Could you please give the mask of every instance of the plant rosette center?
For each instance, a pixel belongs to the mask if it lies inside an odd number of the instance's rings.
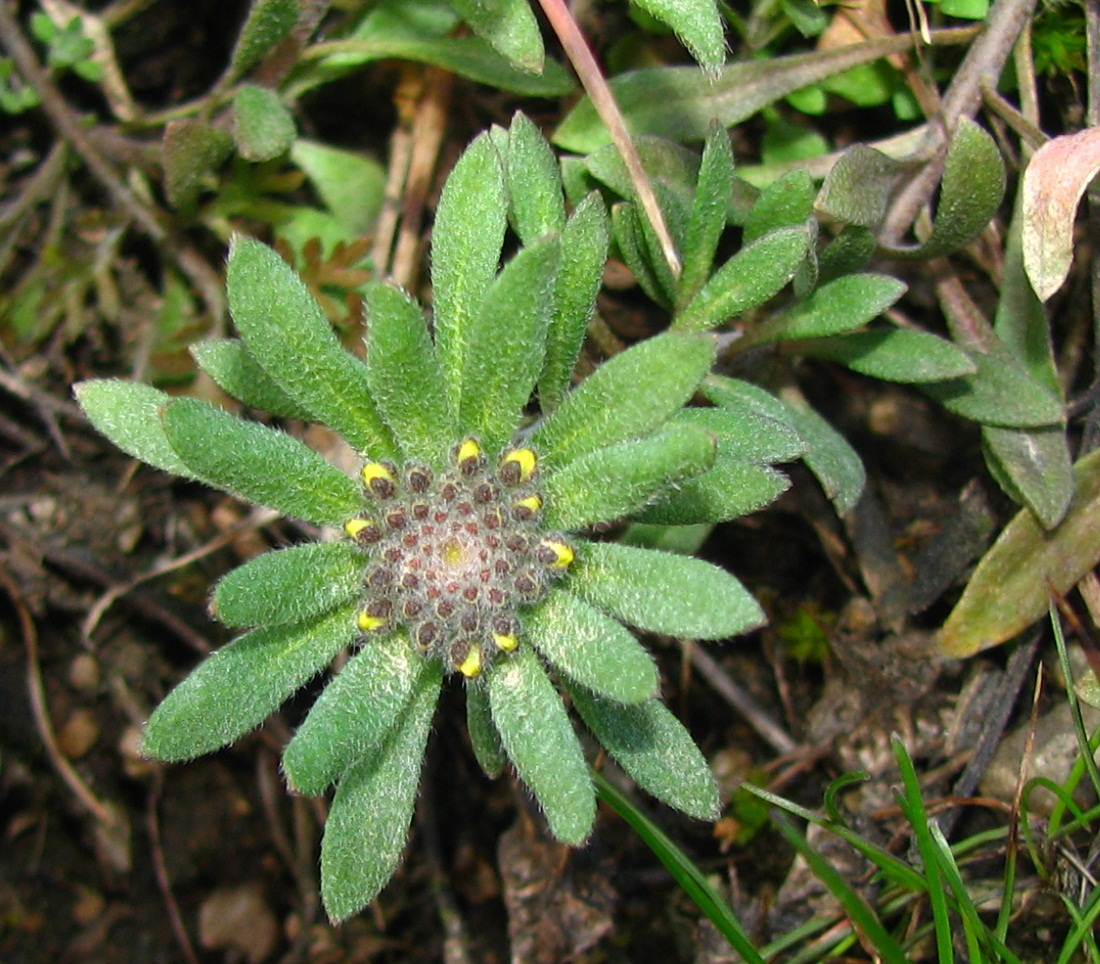
[[[367,552],[369,560],[364,577],[364,603],[357,620],[359,629],[369,636],[402,625],[419,652],[470,679],[478,676],[499,653],[515,651],[519,641],[518,609],[541,600],[552,580],[566,571],[574,558],[574,550],[561,534],[544,532],[539,522],[545,497],[538,487],[538,459],[532,448],[505,449],[493,466],[475,439],[466,439],[451,452],[451,470],[437,475],[428,466],[411,462],[401,469],[389,462],[367,462],[360,474],[374,511],[347,520],[343,530]]]

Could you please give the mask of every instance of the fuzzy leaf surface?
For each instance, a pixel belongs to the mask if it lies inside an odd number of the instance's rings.
[[[343,349],[318,304],[302,281],[274,250],[253,239],[237,235],[231,244],[227,277],[228,298],[234,321],[250,354],[287,394],[361,453],[375,459],[395,457],[397,453],[391,435],[371,401],[366,369],[363,363]]]
[[[295,791],[309,795],[320,795],[351,767],[381,745],[416,692],[425,685],[438,689],[441,671],[414,653],[404,632],[394,632],[378,638],[370,638],[326,687],[316,701],[284,752],[283,767],[289,783]]]
[[[465,367],[470,358],[473,321],[496,274],[504,239],[507,208],[504,177],[498,152],[489,135],[481,134],[464,152],[446,180],[438,206],[433,231],[431,272],[433,288],[434,327],[437,349],[452,410],[458,412]]]
[[[908,165],[864,144],[855,144],[844,151],[836,161],[825,178],[816,202],[817,208],[843,223],[875,230],[880,226],[886,214],[888,205],[900,178],[907,172]]]
[[[366,562],[362,552],[348,543],[313,543],[267,552],[232,570],[219,581],[213,593],[211,609],[216,618],[229,627],[277,625],[310,619],[348,602],[361,591]]]
[[[454,8],[477,34],[517,68],[535,74],[542,73],[544,59],[544,47],[538,24],[527,0],[450,0]]]
[[[747,245],[779,229],[802,226],[813,217],[815,190],[813,181],[808,172],[798,170],[787,173],[764,188],[751,210],[744,228],[743,243]]]
[[[543,364],[546,334],[553,302],[554,283],[560,257],[560,245],[557,237],[549,237],[519,252],[508,263],[487,290],[479,308],[470,319],[467,353],[459,384],[458,417],[460,434],[478,437],[487,451],[497,451],[511,438],[534,389]]]
[[[759,605],[741,583],[727,572],[700,559],[615,543],[585,543],[566,587],[589,603],[640,629],[663,634],[703,639],[719,639],[743,633],[764,624],[765,616]]]
[[[410,295],[390,285],[373,284],[368,287],[365,298],[368,320],[366,342],[368,383],[377,408],[392,430],[400,447],[407,458],[438,466],[445,440],[454,436],[454,422],[445,397],[442,371],[422,311]]]
[[[1052,532],[1043,528],[1029,509],[1021,510],[1008,524],[981,561],[939,634],[939,648],[952,657],[963,658],[1012,638],[1047,613],[1052,593],[1064,595],[1100,562],[1100,451],[1093,451],[1075,465],[1076,486],[1072,502],[1061,523]]]
[[[333,922],[346,920],[371,902],[391,878],[404,850],[412,817],[427,738],[437,702],[442,675],[440,670],[426,673],[417,692],[390,735],[377,752],[353,765],[341,778],[326,821],[321,848],[321,894],[326,911]]]
[[[193,473],[207,483],[251,502],[318,525],[338,525],[361,510],[364,504],[362,493],[357,483],[293,437],[260,424],[246,421],[196,399],[176,399],[163,408],[162,413],[165,434],[169,442]]]
[[[728,521],[758,510],[771,503],[790,487],[790,479],[772,467],[719,456],[710,470],[686,480],[636,516],[638,521],[651,524],[680,526]]]
[[[623,442],[600,449],[573,461],[547,478],[544,487],[546,498],[544,518],[547,525],[569,531],[625,517],[653,502],[668,488],[710,469],[715,460],[716,438],[708,431],[698,426],[678,425],[668,427],[640,440]]]
[[[717,327],[774,296],[794,277],[808,250],[810,236],[806,227],[781,228],[744,247],[719,268],[673,322],[673,331],[695,332]]]
[[[507,141],[506,173],[510,208],[516,233],[523,245],[530,246],[549,233],[562,231],[566,222],[566,214],[562,194],[562,182],[560,169],[554,154],[534,123],[523,113],[517,112],[513,118]],[[527,0],[521,0],[522,6],[527,7]]]
[[[233,135],[238,151],[243,158],[254,162],[269,161],[287,152],[294,142],[296,130],[293,118],[274,90],[252,84],[244,84],[239,87],[234,97],[233,108]]]
[[[290,33],[297,21],[299,10],[298,0],[254,0],[239,34],[231,56],[229,73],[230,79],[236,79],[252,69],[280,42]]]
[[[734,161],[729,136],[725,129],[715,125],[709,134],[703,151],[691,212],[685,233],[682,256],[683,265],[677,295],[677,308],[680,309],[698,293],[710,274],[719,240],[726,227],[729,199],[733,192],[734,176]]]
[[[203,189],[206,177],[213,172],[229,157],[233,150],[233,139],[224,131],[205,121],[194,119],[169,121],[165,127],[162,151],[165,179],[165,192],[172,208],[192,211]]]
[[[715,359],[715,344],[711,338],[664,333],[641,342],[604,363],[564,400],[557,410],[533,433],[531,440],[544,466],[560,466],[609,445],[646,434],[662,424],[689,399]]]
[[[620,703],[634,703],[654,697],[658,688],[658,674],[652,657],[623,625],[566,591],[551,592],[524,621],[525,634],[540,653],[553,667],[588,688]]]
[[[211,654],[165,698],[153,713],[143,732],[142,753],[168,763],[188,760],[230,744],[258,726],[288,698],[329,663],[341,649],[351,643],[357,632],[353,607],[345,607],[307,623],[255,629]]]
[[[538,801],[546,816],[551,831],[558,840],[573,845],[581,845],[591,832],[595,817],[595,793],[581,746],[561,699],[531,647],[521,645],[515,652],[495,665],[487,680],[491,713],[502,742],[521,779]]]
[[[1074,489],[1073,468],[1064,425],[1055,425],[1028,429],[1016,429],[981,426],[987,465],[1000,486],[1014,501],[1029,508],[1047,529],[1052,529],[1062,520],[1070,504]]]
[[[561,257],[554,290],[554,309],[549,322],[546,340],[546,356],[538,384],[540,406],[544,412],[553,411],[561,402],[568,388],[589,322],[595,310],[597,297],[607,256],[610,232],[608,217],[600,196],[594,191],[578,204],[567,221],[561,235]]]
[[[492,780],[500,776],[507,762],[507,755],[492,719],[487,688],[481,684],[466,687],[467,728],[476,759],[484,773]]]
[[[677,413],[673,420],[673,424],[688,424],[704,427],[718,438],[718,458],[762,464],[788,462],[802,457],[808,448],[798,433],[786,422],[769,415],[761,414],[746,406],[710,408],[687,408]]]
[[[967,354],[947,340],[925,332],[899,328],[887,328],[839,335],[817,341],[809,341],[800,346],[800,351],[813,356],[834,360],[859,373],[887,381],[902,383],[927,383],[962,377],[976,372],[976,367]]]
[[[224,391],[244,404],[280,417],[316,422],[313,416],[281,389],[247,351],[242,342],[236,339],[220,339],[196,342],[188,349],[198,364]]]
[[[174,399],[152,386],[112,379],[96,379],[78,383],[74,389],[76,400],[94,427],[125,453],[163,471],[186,478],[197,479],[197,474],[180,457],[168,441],[160,415],[161,410]]]
[[[804,457],[804,462],[818,480],[827,496],[833,503],[838,514],[843,514],[854,507],[862,494],[867,479],[861,459],[845,438],[803,400],[793,397],[787,401],[787,419],[810,448]]]
[[[708,764],[686,729],[658,699],[627,706],[614,703],[576,686],[569,686],[568,690],[583,721],[616,761],[638,785],[669,806],[702,820],[715,820],[719,812],[718,790]]]
[[[725,40],[721,16],[715,0],[634,0],[639,7],[669,26],[701,66],[707,71],[716,72],[725,60]]]

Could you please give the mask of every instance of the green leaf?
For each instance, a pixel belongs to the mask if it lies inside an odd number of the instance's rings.
[[[560,256],[560,240],[552,236],[522,250],[511,259],[486,292],[480,306],[470,317],[467,335],[468,347],[459,383],[458,420],[460,434],[478,437],[486,451],[495,452],[510,440],[534,389],[543,364],[545,340],[553,301],[554,283]]]
[[[574,845],[581,845],[591,832],[595,817],[595,795],[582,749],[562,702],[531,647],[521,645],[514,653],[494,665],[486,680],[492,717],[503,744],[520,777],[541,805],[552,833],[559,841]]]
[[[1063,423],[1065,416],[1064,409],[1059,400],[1025,370],[999,339],[992,336],[985,351],[968,346],[960,346],[975,365],[975,374],[921,386],[923,391],[953,413],[983,424],[1011,428],[1027,428]]]
[[[906,36],[892,36],[814,53],[765,58],[726,64],[716,76],[692,67],[660,67],[622,73],[609,82],[632,135],[655,134],[678,142],[703,141],[715,120],[727,129],[738,125],[766,106],[798,90],[857,65],[912,49],[912,40]],[[588,155],[612,140],[587,97],[573,108],[556,130],[552,141],[565,150]]]
[[[379,162],[358,152],[339,149],[312,140],[298,139],[292,144],[290,158],[307,176],[326,207],[353,236],[367,235],[373,228],[383,205],[386,172]]]
[[[763,190],[752,208],[744,228],[743,243],[747,245],[777,230],[802,226],[813,217],[814,198],[816,193],[813,181],[808,172],[797,170],[787,173],[771,183]]]
[[[376,459],[396,457],[397,453],[392,437],[376,410],[370,397],[366,366],[341,347],[326,318],[303,282],[274,250],[253,239],[237,235],[231,244],[226,284],[232,316],[250,354],[288,395],[345,439],[361,454]]]
[[[298,0],[254,0],[250,7],[248,16],[238,36],[230,61],[228,80],[235,80],[253,68],[289,34],[297,22],[299,11]]]
[[[798,346],[799,353],[834,360],[861,374],[889,381],[903,383],[922,383],[942,381],[975,373],[976,367],[967,354],[947,340],[925,332],[892,327],[835,336],[825,339],[808,341]]]
[[[657,698],[626,706],[609,701],[579,686],[566,685],[579,715],[602,745],[638,785],[669,806],[702,820],[715,820],[720,812],[717,786],[708,764],[686,729]]]
[[[545,468],[560,466],[603,447],[646,434],[663,423],[690,398],[714,359],[715,345],[711,338],[668,333],[648,339],[605,362],[562,402],[532,435],[531,442]]]
[[[424,687],[438,689],[442,672],[438,661],[431,665],[414,651],[406,634],[400,631],[377,637],[364,638],[361,648],[323,690],[284,752],[283,768],[290,786],[295,792],[317,796],[363,758],[379,749],[410,701]]]
[[[710,274],[720,238],[726,227],[729,199],[733,192],[734,172],[734,160],[728,132],[715,124],[709,134],[703,152],[691,214],[687,226],[682,252],[683,265],[679,282],[676,307],[681,310],[700,290]]]
[[[566,223],[561,235],[561,258],[553,296],[554,310],[549,323],[546,340],[546,356],[538,384],[540,408],[545,412],[552,412],[561,402],[569,385],[589,322],[595,310],[609,243],[609,224],[605,208],[598,193],[592,192],[577,206]]]
[[[357,635],[354,608],[346,607],[307,623],[255,629],[213,653],[174,689],[156,709],[145,727],[141,750],[147,756],[167,762],[185,761],[228,745],[256,727],[311,678],[321,671]]]
[[[769,415],[761,414],[746,405],[707,409],[703,408],[687,408],[676,414],[673,423],[698,425],[705,428],[719,439],[718,457],[730,460],[757,463],[789,462],[802,457],[808,448],[798,433],[786,422]]]
[[[1061,521],[1070,504],[1074,488],[1073,470],[1064,426],[1056,425],[1030,429],[1013,429],[982,426],[982,435],[987,463],[994,477],[1009,496],[1032,511],[1046,529],[1052,529]]]
[[[642,439],[618,443],[595,451],[573,461],[547,477],[543,487],[546,497],[543,519],[548,526],[569,531],[622,518],[657,500],[664,491],[709,469],[715,460],[716,439],[709,431],[697,426],[670,426]]]
[[[321,848],[321,896],[327,912],[334,924],[347,919],[371,902],[390,879],[405,847],[419,783],[420,770],[442,678],[440,668],[426,671],[416,694],[383,746],[375,753],[353,765],[341,778],[326,821]]]
[[[339,525],[363,510],[363,492],[357,483],[293,437],[260,424],[244,421],[206,403],[193,399],[175,399],[162,410],[165,435],[181,459],[205,482],[252,502],[318,525]]]
[[[660,254],[654,259],[654,248],[650,242],[652,231],[636,204],[631,202],[622,202],[612,206],[611,213],[612,239],[621,259],[647,297],[662,308],[670,308],[676,285],[674,276]]]
[[[406,457],[440,467],[448,441],[456,437],[454,418],[448,407],[444,392],[443,375],[422,311],[410,295],[390,285],[372,284],[367,288],[365,296],[368,324],[366,340],[367,352],[367,381],[377,409],[390,427]]]
[[[642,135],[634,139],[636,151],[644,170],[654,184],[660,183],[667,192],[676,196],[687,211],[692,209],[700,173],[700,159],[698,154],[678,143],[664,138]],[[635,199],[634,182],[617,146],[609,143],[588,155],[583,161],[588,173],[621,197],[627,199]]]
[[[192,211],[209,177],[233,152],[233,140],[226,132],[203,120],[184,119],[169,122],[165,127],[162,150],[166,193],[169,204],[177,210]]]
[[[925,243],[911,249],[891,248],[887,249],[893,256],[926,259],[943,256],[968,244],[983,230],[997,211],[1005,192],[1005,171],[1001,153],[990,135],[968,118],[961,117],[950,145],[940,189],[940,197],[931,235]]]
[[[165,393],[143,384],[112,379],[97,379],[78,383],[74,388],[76,400],[94,427],[125,453],[163,471],[186,478],[195,479],[198,475],[178,455],[167,439],[159,413],[173,398]]]
[[[810,239],[808,230],[804,227],[779,229],[744,247],[718,270],[684,309],[673,319],[673,331],[696,332],[716,327],[763,303],[776,294],[792,279],[806,256]]]
[[[764,624],[765,616],[759,605],[741,583],[728,573],[704,561],[671,553],[610,543],[586,543],[573,566],[566,587],[593,605],[640,629],[668,635],[705,639],[720,639],[746,632]]]
[[[771,503],[790,487],[790,481],[784,474],[770,467],[719,456],[710,470],[683,482],[651,506],[636,515],[638,521],[653,524],[681,526],[726,521],[751,513]]]
[[[507,762],[507,756],[491,716],[487,688],[483,685],[476,683],[466,686],[467,728],[475,756],[484,773],[492,780],[500,776]]]
[[[313,416],[281,389],[247,351],[242,342],[234,338],[195,342],[188,348],[200,368],[208,374],[220,388],[244,404],[280,417],[316,422]]]
[[[716,72],[724,63],[726,47],[722,21],[716,0],[634,0],[637,6],[669,26],[701,66],[709,72]]]
[[[256,162],[269,161],[287,152],[294,141],[296,130],[293,118],[275,91],[255,85],[246,84],[239,87],[234,97],[233,115],[234,119],[233,135],[238,151],[245,159]]]
[[[885,217],[888,206],[900,179],[912,167],[871,147],[861,144],[855,144],[840,155],[826,176],[816,202],[817,209],[843,223],[877,230]]]
[[[862,494],[866,479],[864,468],[858,455],[844,437],[802,399],[793,395],[786,400],[788,420],[810,448],[803,458],[839,514],[844,514],[855,506]]]
[[[449,0],[454,8],[478,36],[485,40],[500,54],[521,70],[537,74],[542,72],[544,61],[544,48],[538,24],[527,0]]]
[[[591,690],[620,703],[634,703],[651,698],[658,692],[658,675],[653,659],[627,628],[566,591],[552,591],[538,607],[526,615],[523,621],[524,633],[539,652],[554,668]]]
[[[1009,523],[981,561],[939,635],[939,647],[952,657],[963,658],[1010,639],[1047,613],[1052,593],[1064,595],[1100,562],[1100,451],[1093,451],[1075,465],[1076,486],[1072,502],[1061,523],[1052,532],[1043,528],[1029,510],[1022,510]]]
[[[859,274],[839,278],[819,288],[786,312],[771,316],[762,323],[747,330],[736,346],[741,350],[779,340],[821,337],[843,333],[859,327],[875,318],[897,301],[906,290],[906,285],[897,279],[885,275]]]
[[[500,159],[488,134],[481,134],[464,152],[446,180],[438,206],[433,230],[432,265],[434,328],[437,348],[452,410],[458,411],[463,379],[470,358],[473,321],[496,274],[506,227],[506,199]]]
[[[363,552],[348,543],[316,543],[291,547],[265,553],[226,574],[217,584],[211,602],[212,614],[227,626],[236,627],[283,624],[313,618],[349,601],[362,590],[366,562]]]
[[[535,124],[520,111],[514,115],[509,132],[506,165],[506,173],[511,214],[517,235],[525,246],[530,246],[550,232],[562,232],[566,222],[560,168],[552,151]],[[527,0],[520,0],[521,5],[527,10]]]

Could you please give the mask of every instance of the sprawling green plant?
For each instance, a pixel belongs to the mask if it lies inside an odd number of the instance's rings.
[[[212,611],[224,624],[248,631],[205,661],[164,700],[146,726],[143,749],[150,757],[175,762],[216,750],[246,734],[345,649],[351,651],[287,746],[282,763],[292,790],[313,795],[337,785],[322,843],[322,897],[337,921],[357,912],[381,890],[399,861],[411,816],[420,765],[438,694],[447,676],[464,683],[472,748],[485,772],[497,776],[509,760],[539,803],[556,838],[581,845],[594,825],[595,795],[582,748],[554,682],[595,737],[638,784],[671,806],[704,819],[716,815],[717,795],[707,764],[687,732],[659,701],[657,666],[624,624],[663,634],[722,639],[761,624],[764,614],[734,577],[699,559],[592,537],[593,527],[641,515],[647,522],[685,524],[727,519],[761,503],[759,478],[783,479],[767,462],[799,457],[802,443],[785,424],[744,406],[684,409],[714,361],[714,342],[708,334],[669,332],[644,341],[610,359],[572,391],[569,386],[605,261],[610,226],[595,194],[567,214],[554,156],[529,120],[518,115],[510,130],[496,129],[474,140],[451,174],[439,204],[433,238],[433,325],[408,293],[382,283],[367,286],[365,360],[343,350],[305,285],[272,249],[250,238],[235,238],[228,262],[228,297],[240,339],[197,344],[197,361],[223,388],[249,406],[329,425],[360,455],[361,471],[353,479],[287,433],[192,398],[173,398],[149,386],[113,380],[82,382],[76,395],[94,425],[126,452],[158,468],[203,482],[323,528],[321,541],[266,553],[224,576],[213,593]],[[509,221],[521,245],[500,269]],[[740,490],[730,467],[744,467]]]

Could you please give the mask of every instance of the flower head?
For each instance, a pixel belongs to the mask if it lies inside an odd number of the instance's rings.
[[[196,345],[198,363],[231,395],[279,416],[318,421],[339,432],[362,457],[358,478],[349,477],[289,434],[200,402],[117,381],[85,382],[76,391],[93,424],[131,455],[320,526],[331,538],[264,554],[224,576],[213,593],[212,613],[245,633],[207,659],[168,696],[148,722],[143,748],[159,760],[183,760],[217,749],[247,733],[344,649],[352,654],[322,692],[286,749],[282,765],[292,789],[313,795],[337,785],[322,846],[322,896],[333,919],[344,919],[373,899],[397,866],[413,807],[421,760],[440,687],[448,674],[465,683],[471,744],[483,769],[496,776],[509,760],[544,809],[551,832],[566,843],[583,843],[595,820],[594,786],[559,688],[587,726],[632,778],[665,802],[702,818],[715,815],[718,797],[706,763],[685,730],[659,702],[656,665],[627,626],[673,635],[721,639],[761,623],[759,606],[730,574],[690,557],[590,537],[594,526],[632,518],[661,525],[719,521],[769,501],[786,483],[763,459],[785,455],[779,427],[755,421],[754,459],[744,455],[745,413],[734,428],[721,409],[684,409],[714,361],[709,337],[668,333],[638,344],[605,363],[572,391],[568,386],[606,256],[609,226],[598,197],[587,198],[567,218],[559,182],[549,175],[538,205],[521,205],[509,172],[532,169],[509,161],[550,152],[529,121],[519,115],[510,130],[475,140],[450,176],[437,212],[433,246],[433,324],[409,295],[390,285],[372,284],[365,293],[368,321],[364,360],[341,347],[309,291],[273,250],[247,237],[234,240],[228,266],[228,298],[241,339]],[[501,269],[499,261],[509,218],[523,246]]]

